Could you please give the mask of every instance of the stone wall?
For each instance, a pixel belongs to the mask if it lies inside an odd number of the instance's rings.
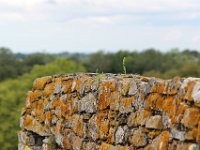
[[[176,77],[171,80],[164,80],[134,75],[96,74],[78,74],[72,75],[66,74],[64,75],[59,75],[43,77],[34,81],[32,90],[28,92],[25,107],[22,112],[20,120],[21,131],[18,132],[19,144],[19,150],[42,150],[68,149],[79,150],[134,150],[138,149],[151,150],[163,150],[167,149],[172,150],[195,150],[199,149],[200,139],[200,78],[182,78]]]

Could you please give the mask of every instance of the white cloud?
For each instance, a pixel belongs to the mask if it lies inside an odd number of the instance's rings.
[[[165,38],[166,41],[171,42],[175,42],[180,41],[183,35],[183,34],[182,30],[178,28],[173,28],[175,29],[171,29],[167,31]]]
[[[23,15],[19,13],[10,12],[8,13],[0,13],[0,21],[6,22],[9,21],[23,21],[25,19]]]
[[[91,49],[96,50],[100,48],[111,49],[128,48],[126,49],[136,48],[140,49],[150,47],[163,48],[176,47],[190,47],[196,44],[200,39],[200,33],[198,23],[200,24],[200,0],[115,0],[0,0],[0,45],[21,49],[67,49],[80,50]]]
[[[200,35],[196,35],[192,37],[192,41],[195,42],[200,42]]]

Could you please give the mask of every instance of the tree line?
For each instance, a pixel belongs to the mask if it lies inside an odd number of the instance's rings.
[[[163,78],[171,78],[175,76],[181,76],[185,77],[190,76],[200,76],[199,66],[200,60],[200,52],[193,50],[186,49],[188,50],[179,51],[178,49],[173,49],[166,52],[162,52],[158,50],[154,49],[148,49],[140,52],[138,51],[133,51],[121,50],[115,53],[111,53],[102,51],[99,51],[95,53],[89,54],[76,53],[72,54],[66,52],[57,54],[39,53],[27,54],[17,53],[13,53],[10,49],[6,48],[0,48],[0,81],[4,80],[8,78],[15,78],[25,73],[30,72],[34,65],[44,65],[50,63],[59,58],[63,58],[69,60],[71,60],[78,64],[82,65],[85,69],[86,72],[90,72],[107,73],[123,73],[123,59],[126,58],[125,65],[127,73],[142,74],[140,75],[153,76]]]

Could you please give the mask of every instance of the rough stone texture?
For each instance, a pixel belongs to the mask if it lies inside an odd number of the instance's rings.
[[[188,150],[199,149],[200,141],[200,78],[182,78],[176,77],[171,80],[164,80],[133,75],[97,74],[80,74],[72,75],[68,74],[51,76],[39,78],[34,81],[32,90],[28,92],[24,108],[21,115],[20,122],[21,131],[18,132],[19,146],[19,150],[60,150],[64,149],[81,150],[150,150]]]

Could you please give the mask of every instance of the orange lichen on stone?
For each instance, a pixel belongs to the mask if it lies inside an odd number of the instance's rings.
[[[197,136],[198,130],[197,128],[193,128],[193,129],[187,132],[186,135],[186,139],[189,140],[196,140]]]
[[[34,81],[33,85],[33,89],[36,90],[36,89],[39,90],[43,90],[46,84],[52,81],[50,80],[52,79],[51,76],[47,76],[45,77],[39,78]]]
[[[70,146],[70,142],[68,138],[69,137],[64,136],[63,141],[63,145],[65,149],[70,149],[71,147]]]
[[[104,142],[102,142],[100,146],[99,145],[98,150],[109,150],[110,148],[110,144],[108,144]]]
[[[132,111],[132,107],[131,104],[135,99],[135,97],[134,96],[130,96],[132,97],[124,98],[124,97],[120,99],[120,104],[119,102],[120,107],[119,108],[120,110],[118,111],[123,112],[127,113]]]
[[[43,100],[41,98],[38,102],[37,100],[36,111],[36,116],[39,116],[44,113],[43,102]]]
[[[92,77],[88,77],[83,75],[84,76],[77,77],[77,78],[73,80],[72,87],[71,87],[73,92],[73,90],[75,90],[79,93],[83,94],[85,92],[89,92],[91,89],[91,85],[93,84],[94,80],[93,81]]]
[[[46,118],[45,114],[41,114],[39,117],[40,124],[41,123],[43,123],[44,122]]]
[[[194,81],[190,81],[186,84],[188,85],[185,87],[186,94],[184,98],[185,99],[189,101],[192,101],[193,100],[192,95],[193,90],[196,82]]]
[[[163,104],[162,108],[164,113],[167,112],[169,119],[170,117],[170,122],[172,126],[174,125],[177,111],[177,104],[176,99],[175,101],[173,96],[168,96],[163,100]]]
[[[200,112],[199,109],[193,108],[188,108],[185,112],[182,120],[181,123],[183,123],[184,126],[189,128],[193,128],[193,127],[197,126],[197,125],[199,121],[200,116]]]
[[[153,139],[160,134],[160,131],[149,131],[147,132],[148,134],[148,138],[149,136],[152,140]]]
[[[128,139],[131,144],[132,145],[138,147],[145,146],[147,142],[146,136],[142,129],[143,128],[138,128],[140,129],[134,130],[133,131],[131,135]]]
[[[162,110],[164,100],[163,99],[162,95],[158,93],[153,93],[149,95],[145,101],[145,104],[144,105],[146,110],[157,109],[158,110]]]
[[[43,96],[43,91],[39,90],[36,90],[33,92],[34,96],[34,100],[38,100],[39,99]]]
[[[85,132],[84,133],[85,128],[84,130],[85,126],[85,125],[81,116],[76,114],[72,116],[72,128],[75,133],[80,137],[82,137],[83,136]]]
[[[157,138],[155,143],[156,143],[154,146],[156,145],[156,149],[161,150],[167,150],[168,148],[169,137],[170,135],[168,131],[165,131],[161,133]]]
[[[30,106],[31,103],[35,101],[35,97],[34,92],[30,91],[27,93],[26,101],[27,105],[26,103],[26,107]]]
[[[23,126],[26,126],[24,127],[29,126],[32,124],[34,118],[29,115],[28,115],[26,116],[25,117],[23,122]]]
[[[170,133],[168,131],[164,131],[154,139],[151,144],[146,147],[145,146],[145,150],[168,150],[168,145]]]
[[[107,90],[108,92],[112,92],[117,91],[117,81],[115,80],[111,81],[104,81],[100,84],[99,88],[100,92],[102,90]]]
[[[99,93],[97,105],[97,107],[101,110],[108,108],[110,105],[111,100],[110,95],[110,93],[106,93],[102,92],[104,93]]]
[[[115,136],[114,135],[116,134],[114,134],[116,130],[116,128],[111,127],[110,126],[109,131],[107,138],[107,143],[109,143],[114,144],[115,140]]]
[[[49,125],[52,121],[52,116],[50,111],[46,111],[48,112],[45,112],[46,118],[48,121],[48,123]]]
[[[54,109],[60,106],[61,105],[61,101],[60,101],[59,97],[56,97],[52,102],[52,108]]]
[[[175,121],[176,123],[180,123],[182,118],[183,118],[183,115],[185,111],[188,107],[189,106],[183,103],[179,103],[178,107],[177,105],[176,115],[174,116],[176,116]]]
[[[52,83],[47,84],[44,89],[43,92],[46,97],[48,97],[53,94],[53,93],[55,89],[55,83],[51,82]]]
[[[200,143],[200,122],[199,120],[198,125],[196,136],[196,141],[199,145]]]
[[[72,115],[73,113],[78,111],[78,107],[77,104],[78,98],[76,97],[77,98],[72,98],[67,100],[65,107],[63,107],[64,112],[65,110],[65,115]]]
[[[75,87],[76,82],[74,79],[74,81],[71,79],[70,79],[66,81],[65,80],[62,84],[64,94],[65,93],[71,93],[72,89],[72,83]]]
[[[102,111],[97,114],[96,124],[98,128],[98,132],[97,132],[101,139],[103,139],[107,138],[108,133],[109,129],[109,120],[107,119],[108,117],[108,111],[106,110],[104,111]]]
[[[128,122],[127,123],[129,127],[135,126],[134,127],[139,125],[143,125],[145,124],[147,119],[151,116],[151,112],[146,110],[142,110],[137,112],[132,112],[128,118]]]
[[[160,93],[160,94],[164,93],[165,88],[166,84],[165,86],[166,82],[162,81],[161,81],[159,82],[158,82],[154,85],[152,86],[151,91],[153,93]]]

